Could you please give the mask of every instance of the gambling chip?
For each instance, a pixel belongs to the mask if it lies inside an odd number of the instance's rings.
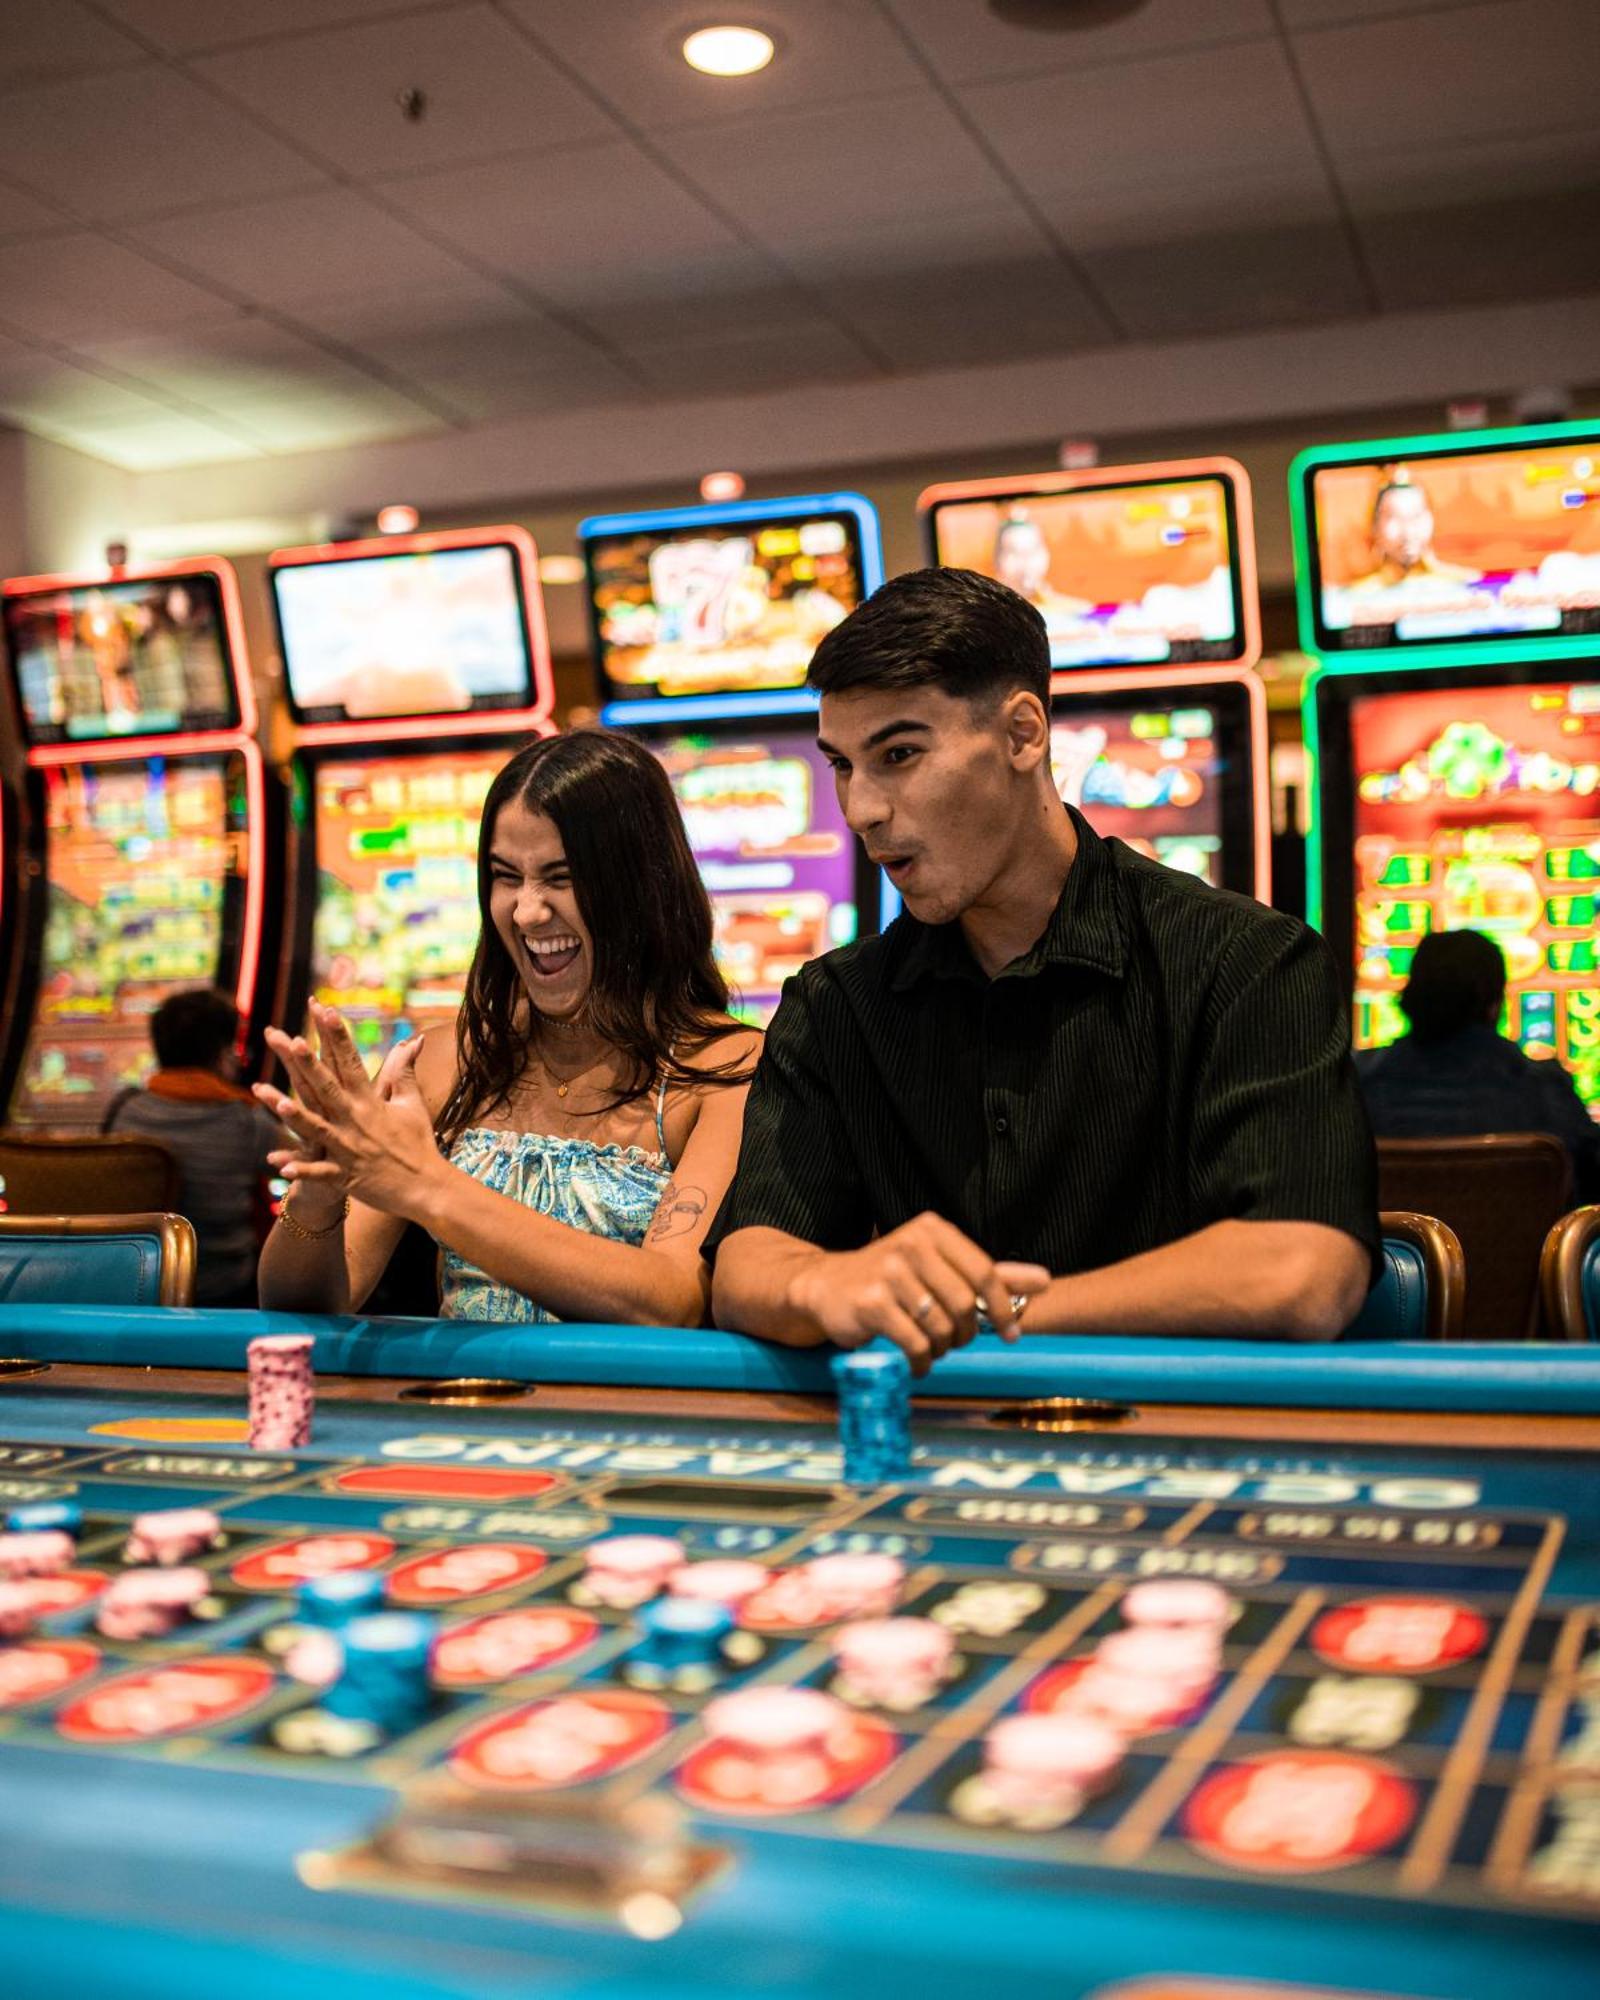
[[[177,1566],[213,1549],[221,1537],[220,1519],[215,1512],[200,1507],[149,1512],[135,1517],[124,1552],[124,1560],[133,1565]]]
[[[83,1510],[76,1502],[62,1500],[24,1503],[9,1510],[5,1517],[5,1529],[16,1532],[61,1531],[76,1539],[82,1528]]]
[[[387,1735],[398,1735],[423,1722],[433,1701],[428,1669],[435,1629],[434,1620],[420,1614],[388,1612],[351,1619],[341,1632],[342,1660],[339,1675],[324,1697],[329,1713],[346,1719],[368,1722]]]
[[[836,1355],[829,1366],[836,1390],[844,1478],[850,1483],[877,1484],[904,1478],[910,1471],[910,1363],[904,1352],[886,1342],[874,1342],[861,1349]]]
[[[259,1336],[248,1345],[249,1442],[252,1449],[279,1451],[296,1449],[311,1443],[314,1402],[314,1379],[311,1359],[315,1341],[311,1335]]]
[[[1109,1786],[1122,1766],[1125,1754],[1123,1739],[1116,1731],[1090,1718],[1070,1715],[1008,1715],[990,1728],[983,1741],[985,1790],[1004,1813],[1021,1817],[1070,1817],[1087,1798]]]
[[[708,1736],[736,1747],[755,1758],[783,1756],[806,1750],[822,1750],[833,1732],[848,1719],[849,1711],[837,1700],[817,1690],[801,1687],[758,1687],[725,1694],[707,1704],[703,1721]]]
[[[37,1622],[40,1612],[36,1595],[20,1581],[0,1581],[0,1639],[13,1640],[25,1637]]]
[[[671,1575],[686,1564],[686,1550],[681,1542],[669,1537],[642,1534],[610,1537],[591,1543],[586,1552],[586,1570],[580,1593],[590,1601],[621,1609],[631,1609],[650,1600],[666,1587]]]
[[[1203,1626],[1221,1632],[1231,1624],[1237,1608],[1234,1600],[1216,1584],[1200,1579],[1152,1579],[1134,1585],[1120,1601],[1122,1619],[1131,1625],[1168,1626]]]
[[[883,1553],[841,1553],[814,1557],[800,1566],[800,1575],[817,1595],[821,1608],[817,1622],[846,1618],[883,1618],[893,1610],[905,1576],[905,1566],[898,1558]]]
[[[712,1685],[724,1663],[720,1649],[733,1628],[733,1612],[726,1603],[690,1597],[670,1596],[640,1608],[636,1616],[640,1637],[628,1659],[624,1676],[636,1685],[651,1687],[674,1685],[689,1691],[702,1691]]]
[[[0,1580],[15,1580],[58,1573],[71,1565],[76,1554],[73,1537],[62,1529],[39,1529],[0,1534]]]
[[[213,1582],[205,1571],[190,1567],[133,1569],[114,1578],[96,1604],[95,1625],[104,1637],[122,1641],[133,1641],[166,1636],[184,1623],[207,1598]]]
[[[954,1661],[955,1643],[951,1631],[930,1619],[906,1617],[861,1621],[843,1625],[833,1637],[833,1651],[842,1675],[842,1694],[898,1711],[920,1708],[938,1692]]]
[[[667,1588],[672,1596],[724,1604],[735,1609],[771,1581],[772,1573],[765,1565],[753,1561],[730,1559],[713,1559],[685,1564],[671,1571],[667,1578]]]

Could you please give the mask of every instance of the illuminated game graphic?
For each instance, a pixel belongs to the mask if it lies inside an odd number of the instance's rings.
[[[524,708],[529,701],[530,651],[514,550],[509,545],[403,548],[393,554],[275,565],[272,570],[291,703],[300,722],[369,721],[392,717]]]
[[[1565,1062],[1592,1112],[1600,1113],[1600,970],[1595,937],[1600,906],[1600,682],[1360,693],[1350,705],[1354,805],[1356,1045],[1384,1046],[1406,1031],[1398,1003],[1416,946],[1429,931],[1472,928],[1495,938],[1507,960],[1506,1028],[1529,1055]]]
[[[1057,668],[1235,661],[1244,650],[1228,488],[1220,476],[933,500],[928,505],[937,562],[970,569],[1004,582],[1041,610],[1049,633],[1052,665]]]
[[[652,742],[671,779],[713,908],[715,954],[740,1017],[764,1025],[775,1011],[783,983],[808,960],[854,939],[858,928],[856,847],[838,806],[833,774],[808,734],[756,728],[739,737],[679,736]]]
[[[4,599],[6,634],[19,687],[30,743],[48,745],[237,726],[239,719],[229,667],[219,586],[214,575],[203,573],[156,576],[21,592]]]
[[[476,855],[484,797],[516,745],[488,748],[391,759],[380,757],[319,762],[314,766],[317,886],[312,949],[312,990],[317,999],[344,1012],[363,1055],[374,1065],[403,1036],[455,1022],[479,932]]]
[[[598,657],[609,700],[694,695],[723,691],[762,692],[800,687],[817,644],[861,602],[866,592],[860,521],[851,511],[728,521],[714,518],[719,510],[706,510],[693,524],[586,536]]]
[[[49,872],[36,1015],[11,1116],[17,1124],[95,1131],[116,1092],[143,1081],[153,1066],[148,1019],[169,992],[216,982],[245,875],[243,759],[218,757],[49,767],[43,773]]]
[[[1052,770],[1060,797],[1081,810],[1101,836],[1119,838],[1149,858],[1219,887],[1223,840],[1222,763],[1216,739],[1218,720],[1209,708],[1199,705],[1168,708],[1057,710],[1051,719]]]
[[[1289,482],[1300,628],[1304,647],[1343,672],[1395,662],[1460,665],[1517,660],[1551,661],[1600,653],[1600,426],[1578,422],[1314,447],[1295,458]]]

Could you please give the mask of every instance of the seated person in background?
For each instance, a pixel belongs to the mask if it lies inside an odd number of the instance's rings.
[[[1556,1059],[1534,1060],[1497,1031],[1506,987],[1506,963],[1497,943],[1482,933],[1463,930],[1429,934],[1418,946],[1400,1002],[1411,1031],[1394,1045],[1357,1055],[1357,1071],[1374,1130],[1381,1138],[1435,1138],[1536,1131],[1561,1139],[1573,1161],[1575,1197],[1584,1203],[1600,1199],[1600,1130],[1589,1117],[1567,1071]]]
[[[632,738],[586,730],[531,743],[510,760],[486,796],[477,855],[481,930],[454,1036],[433,1032],[398,1045],[372,1082],[339,1015],[313,1005],[321,1047],[268,1030],[295,1094],[258,1084],[256,1093],[297,1142],[277,1160],[293,1188],[260,1260],[262,1306],[338,1312],[360,1308],[411,1220],[426,1228],[442,1248],[441,1312],[468,1319],[701,1324],[710,1292],[700,1242],[734,1171],[744,1099],[760,1037],[728,1016],[726,988],[712,958],[712,912],[663,766]]]
[[[712,1233],[718,1323],[796,1345],[894,1340],[920,1369],[973,1334],[979,1304],[1001,1332],[1043,1332],[1333,1337],[1354,1317],[1374,1274],[1378,1239],[1373,1148],[1350,1063],[1346,1008],[1331,954],[1302,924],[1253,901],[1206,887],[1099,836],[1051,783],[1048,646],[1040,614],[1003,585],[959,569],[899,576],[820,643],[808,679],[822,693],[819,733],[849,823],[901,893],[906,910],[885,933],[813,960],[786,987],[751,1090],[738,1176]]]
[[[144,1087],[123,1093],[108,1107],[103,1131],[159,1139],[176,1154],[182,1171],[181,1211],[195,1227],[198,1253],[195,1304],[202,1307],[254,1307],[257,1256],[268,1215],[266,1188],[270,1153],[283,1142],[278,1127],[237,1080],[238,1009],[225,994],[211,989],[195,989],[169,995],[151,1017],[151,1035],[158,1066]]]

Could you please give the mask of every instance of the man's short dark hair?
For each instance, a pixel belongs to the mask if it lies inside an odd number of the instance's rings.
[[[1468,1027],[1487,1023],[1498,1016],[1506,987],[1506,963],[1498,943],[1482,933],[1465,929],[1426,935],[1418,945],[1399,1004],[1418,1042],[1443,1042]]]
[[[151,1018],[151,1037],[158,1063],[163,1069],[186,1068],[213,1069],[236,1043],[239,1025],[238,1009],[229,997],[216,989],[200,988],[173,993],[160,1004]]]
[[[821,641],[808,668],[807,683],[824,695],[859,689],[903,689],[930,685],[969,702],[990,704],[1019,689],[1033,692],[1048,709],[1050,670],[1049,644],[1044,619],[1022,596],[997,581],[970,570],[939,567],[911,571],[889,581]]]

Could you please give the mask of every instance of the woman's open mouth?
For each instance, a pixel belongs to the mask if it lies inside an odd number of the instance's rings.
[[[530,938],[524,937],[523,944],[535,976],[542,978],[553,978],[576,962],[582,951],[581,940],[568,934],[550,937]]]

